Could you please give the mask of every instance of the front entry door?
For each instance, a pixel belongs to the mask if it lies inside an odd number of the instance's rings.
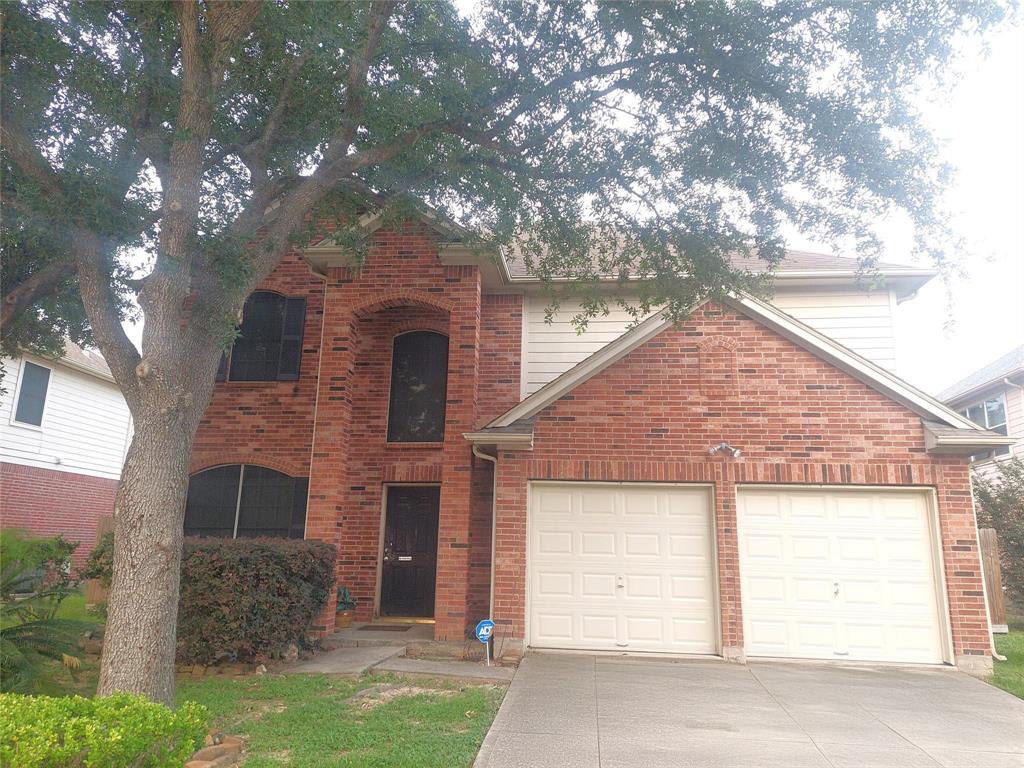
[[[411,487],[396,486],[387,488],[380,614],[386,616],[433,617],[434,611],[439,504],[440,489],[436,487]]]

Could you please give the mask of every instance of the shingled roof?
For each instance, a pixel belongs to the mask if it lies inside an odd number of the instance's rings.
[[[1021,345],[986,365],[942,391],[939,396],[944,402],[950,402],[994,382],[998,382],[1004,378],[1024,372],[1024,345]]]

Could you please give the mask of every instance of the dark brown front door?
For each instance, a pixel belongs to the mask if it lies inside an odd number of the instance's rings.
[[[434,608],[439,504],[439,487],[409,487],[395,486],[387,489],[380,613],[384,616],[433,617]]]

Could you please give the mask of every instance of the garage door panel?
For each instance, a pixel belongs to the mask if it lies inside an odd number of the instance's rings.
[[[924,662],[931,663],[943,661],[941,626],[927,502],[924,495],[863,490],[818,492],[743,489],[738,493],[738,525],[742,598],[747,652],[751,655]],[[780,512],[774,522],[765,511],[775,509]]]
[[[714,594],[710,493],[707,488],[569,484],[562,486],[535,485],[531,491],[530,536],[531,592],[529,598],[530,642],[537,647],[707,653],[717,650],[717,607]]]

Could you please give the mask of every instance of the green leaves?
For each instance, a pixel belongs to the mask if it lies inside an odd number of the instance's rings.
[[[229,316],[305,226],[293,210],[274,231],[275,211],[289,212],[289,201],[310,210],[334,190],[345,199],[332,231],[354,229],[356,205],[388,208],[411,196],[482,235],[493,250],[514,247],[540,277],[574,277],[576,288],[595,287],[602,275],[645,276],[644,300],[682,307],[705,295],[758,284],[731,266],[731,253],[758,254],[769,271],[781,256],[785,229],[853,247],[868,261],[878,255],[877,219],[903,209],[917,229],[918,248],[939,264],[956,245],[938,205],[948,171],[910,102],[917,90],[943,80],[954,62],[956,39],[985,32],[1007,12],[999,0],[734,3],[549,3],[518,0],[485,4],[467,20],[450,3],[268,3],[225,58],[224,76],[197,95],[184,92],[178,21],[169,2],[64,3],[31,2],[6,8],[4,113],[24,127],[58,176],[65,199],[55,203],[12,158],[6,158],[4,195],[44,220],[75,218],[114,243],[113,278],[129,259],[178,259],[206,286],[219,285]],[[171,142],[184,136],[183,111],[208,106],[211,117],[202,170],[184,186],[202,197],[188,246],[161,241],[162,187],[185,166],[168,152]],[[242,247],[270,231],[269,251]],[[213,42],[200,49],[210,67]],[[385,15],[379,40],[370,30]]]

